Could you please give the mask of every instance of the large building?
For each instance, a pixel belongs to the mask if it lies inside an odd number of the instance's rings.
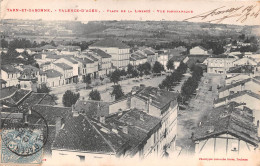
[[[109,38],[97,42],[89,46],[89,49],[100,49],[109,54],[112,56],[112,61],[113,67],[121,69],[126,69],[130,59],[130,47],[118,40]]]
[[[233,67],[233,63],[236,59],[232,57],[228,57],[227,55],[217,55],[219,56],[209,57],[207,60],[207,72],[209,73],[222,74],[226,74],[228,70],[232,67]]]
[[[190,48],[190,55],[208,55],[208,50],[200,46],[195,46],[197,47],[193,47],[191,50]]]
[[[15,86],[17,86],[19,83],[18,79],[20,76],[20,72],[22,71],[10,65],[1,65],[1,80],[2,78],[5,82],[6,80],[6,87]]]
[[[239,108],[240,104],[233,102],[226,105],[215,108],[209,112],[208,116],[202,120],[199,124],[199,126],[192,137],[195,143],[195,153],[203,158],[215,156],[216,157],[242,157],[250,153],[254,152],[258,145],[259,141],[257,131],[257,126],[253,124],[254,118],[252,114],[252,110],[245,108]]]

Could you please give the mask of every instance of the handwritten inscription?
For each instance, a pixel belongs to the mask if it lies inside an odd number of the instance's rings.
[[[236,7],[228,8],[225,6],[220,7],[198,15],[185,19],[184,21],[197,19],[202,20],[206,21],[204,22],[215,23],[220,23],[229,18],[234,18],[236,22],[241,22],[241,23],[245,22],[248,18],[256,18],[258,17],[260,12],[260,8],[259,5],[250,5],[248,6],[240,6]]]

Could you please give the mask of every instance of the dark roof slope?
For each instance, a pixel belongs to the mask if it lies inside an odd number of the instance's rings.
[[[249,79],[242,80],[234,83],[226,86],[219,89],[218,92],[222,92],[228,89],[241,85],[246,83],[250,81],[252,81],[258,84],[260,84],[259,80],[256,79],[258,78],[247,78]]]
[[[157,88],[149,86],[150,87],[146,87],[142,90],[136,94],[134,95],[144,100],[149,101],[149,98],[152,102],[151,104],[161,109],[162,108],[169,104],[172,101],[177,99],[178,94],[176,93],[171,92]]]
[[[120,41],[115,39],[109,38],[102,40],[95,43],[89,46],[92,47],[90,46],[95,47],[114,47],[122,49],[124,48],[128,48],[130,47]]]
[[[256,146],[258,145],[258,138],[256,126],[254,126],[253,120],[252,109],[250,112],[248,108],[244,109],[236,108],[239,104],[235,102],[232,102],[227,105],[222,106],[215,108],[209,112],[208,116],[203,120],[200,127],[198,127],[194,135],[196,141],[197,140],[203,140],[209,138],[214,137],[221,134],[228,133],[245,141]]]
[[[16,68],[11,65],[1,65],[1,69],[6,72],[9,73],[20,73],[21,71],[20,70]]]
[[[97,54],[97,55],[102,57],[103,58],[109,58],[113,57],[109,54],[99,49],[89,49],[92,51]]]
[[[54,63],[55,65],[63,69],[63,70],[67,70],[72,69],[74,68],[64,63]]]
[[[51,70],[47,70],[45,71],[48,78],[54,78],[62,76],[63,75],[59,72],[53,69],[49,69]]]
[[[115,154],[115,149],[113,149],[104,137],[100,131],[92,124],[88,118],[80,114],[80,115],[76,117],[71,116],[70,115],[66,121],[63,129],[61,129],[55,140],[53,144],[53,149],[57,149],[72,150],[84,152],[99,153],[106,153]]]

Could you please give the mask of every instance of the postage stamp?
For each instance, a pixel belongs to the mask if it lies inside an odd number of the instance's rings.
[[[18,113],[11,113],[6,116],[2,124],[1,141],[1,163],[9,163],[30,164],[39,164],[42,162],[43,154],[43,149],[44,145],[47,141],[48,129],[46,131],[47,124],[43,117],[35,111],[31,111],[27,112],[22,113],[21,112],[22,116],[14,116]],[[11,121],[12,125],[9,125]]]

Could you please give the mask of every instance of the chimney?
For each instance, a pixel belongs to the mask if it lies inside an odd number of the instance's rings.
[[[259,128],[259,120],[257,120],[257,128]]]
[[[199,128],[202,124],[201,120],[198,125]]]
[[[121,116],[123,111],[122,111],[121,107],[119,110],[118,108],[118,116]]]
[[[100,123],[106,124],[105,123],[105,117],[104,116],[100,116]]]
[[[128,134],[128,126],[126,125],[127,126],[122,126],[122,132],[126,134]]]

